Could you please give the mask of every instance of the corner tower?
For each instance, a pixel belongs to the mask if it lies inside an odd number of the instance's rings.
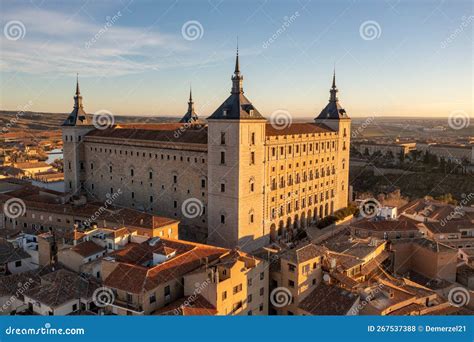
[[[83,186],[83,182],[85,178],[84,151],[83,140],[84,136],[90,131],[94,129],[90,119],[83,108],[82,97],[80,93],[78,78],[76,79],[76,92],[74,98],[74,109],[62,125],[63,152],[64,166],[65,192],[70,192],[74,194],[79,193]]]
[[[342,107],[337,96],[338,90],[336,86],[336,76],[334,71],[330,95],[329,102],[326,106],[315,119],[315,122],[319,124],[324,124],[338,133],[338,138],[336,172],[336,177],[337,187],[334,210],[346,207],[348,203],[349,173],[349,157],[350,147],[351,125],[351,121],[346,112]]]
[[[194,104],[192,96],[192,89],[190,88],[189,98],[188,105],[188,109],[184,116],[180,119],[179,123],[194,124],[202,124],[202,123],[197,114],[195,111]]]
[[[263,214],[264,202],[264,172],[265,148],[264,150],[266,120],[246,97],[243,90],[243,77],[240,72],[239,57],[237,49],[234,73],[232,77],[232,87],[231,94],[208,119],[208,177],[209,181],[208,200],[208,243],[229,248],[238,247],[246,251],[251,251],[269,242],[269,236],[264,231],[264,218]]]

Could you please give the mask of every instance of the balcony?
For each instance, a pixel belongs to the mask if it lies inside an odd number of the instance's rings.
[[[110,305],[117,308],[123,309],[134,312],[134,313],[143,315],[144,313],[142,306],[140,304],[134,303],[124,300],[118,299],[120,298],[115,298],[114,303]]]

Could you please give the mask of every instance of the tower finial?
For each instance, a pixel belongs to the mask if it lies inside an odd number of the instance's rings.
[[[332,102],[336,102],[338,101],[337,94],[338,90],[336,86],[336,79],[335,68],[333,72],[333,77],[332,86],[330,90],[330,101]]]
[[[335,89],[336,87],[336,77],[335,64],[334,66],[333,75],[333,79],[332,88]]]
[[[189,102],[193,102],[192,99],[192,85],[190,85],[189,101]]]
[[[235,69],[234,73],[236,74],[239,74],[240,73],[239,56],[239,50],[238,41],[238,37],[237,35],[237,40],[236,57]]]
[[[79,84],[78,77],[78,73],[76,73],[76,95],[79,96],[80,94]]]

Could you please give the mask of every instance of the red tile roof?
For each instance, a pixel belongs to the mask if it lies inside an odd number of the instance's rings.
[[[334,285],[326,285],[325,283],[321,283],[299,304],[299,308],[313,315],[346,315],[359,298],[359,296]]]
[[[188,296],[181,298],[158,310],[154,312],[154,315],[176,315],[189,316],[200,315],[205,316],[214,315],[218,314],[216,308],[200,295],[193,296]]]
[[[367,230],[383,232],[394,231],[418,231],[417,222],[408,218],[404,218],[399,220],[395,220],[373,221],[365,219],[350,225],[352,227]]]
[[[176,144],[182,143],[186,143],[207,145],[207,126],[199,125],[190,125],[183,123],[167,123],[165,124],[124,124],[118,125],[102,130],[94,130],[88,133],[86,137],[100,137],[130,140],[156,141],[165,142]]]
[[[71,248],[71,250],[75,252],[84,257],[88,257],[99,253],[104,251],[105,249],[102,247],[91,241],[87,241],[80,243]]]
[[[210,262],[216,259],[228,251],[227,249],[193,243],[179,240],[167,239],[162,239],[152,247],[147,241],[140,244],[130,243],[123,249],[115,252],[110,255],[115,258],[118,265],[105,280],[104,284],[109,287],[119,289],[133,293],[139,293],[156,288],[159,284],[167,282],[173,279],[177,279],[181,281],[182,276],[192,271],[201,266],[204,259]],[[176,256],[160,264],[149,267],[143,266],[153,259],[153,253],[161,250],[164,246],[176,250]]]

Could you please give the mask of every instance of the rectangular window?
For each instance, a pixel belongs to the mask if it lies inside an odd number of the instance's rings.
[[[255,133],[251,133],[251,145],[255,145]]]
[[[149,303],[151,304],[156,302],[156,296],[153,292],[152,296],[151,294],[149,298]]]
[[[226,141],[225,132],[221,132],[221,145],[225,145],[226,143]]]
[[[221,183],[221,192],[225,192],[225,183]]]
[[[250,157],[250,164],[253,165],[255,164],[255,152],[251,152]]]
[[[202,179],[201,182],[201,188],[205,188],[206,187],[206,183],[205,179]]]
[[[221,152],[220,159],[220,164],[225,164],[225,152]]]
[[[227,292],[225,291],[223,292],[222,293],[222,299],[223,301],[227,299]]]
[[[233,290],[233,294],[236,294],[240,292],[241,290],[242,292],[242,284],[238,284],[240,285],[234,286]]]

